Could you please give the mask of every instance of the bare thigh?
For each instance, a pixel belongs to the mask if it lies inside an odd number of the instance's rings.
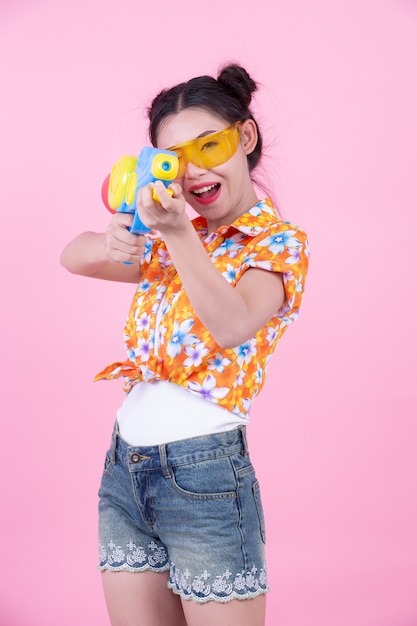
[[[169,572],[128,572],[124,571],[116,572],[106,570],[101,573],[105,598],[112,626],[187,626],[180,598],[167,588]]]
[[[186,626],[265,626],[265,620],[266,594],[264,594],[252,599],[242,600],[234,600],[224,603],[213,601],[205,603],[198,603],[188,600],[183,600],[183,608],[186,619]]]

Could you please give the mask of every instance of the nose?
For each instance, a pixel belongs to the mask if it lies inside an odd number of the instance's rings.
[[[186,168],[184,177],[189,179],[193,179],[197,178],[206,172],[206,170],[196,165],[191,161],[188,161]]]

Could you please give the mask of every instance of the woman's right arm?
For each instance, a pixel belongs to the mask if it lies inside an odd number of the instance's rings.
[[[60,261],[65,268],[72,273],[107,280],[137,283],[140,278],[140,261],[143,255],[145,247],[145,237],[141,235],[133,235],[128,229],[132,222],[133,218],[130,214],[120,214],[116,213],[112,218],[105,233],[84,232],[68,243],[61,254]]]

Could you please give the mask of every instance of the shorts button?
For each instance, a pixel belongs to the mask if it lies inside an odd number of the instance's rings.
[[[141,454],[140,456],[138,453],[134,453],[130,455],[130,459],[132,463],[136,463],[140,462],[141,458]]]

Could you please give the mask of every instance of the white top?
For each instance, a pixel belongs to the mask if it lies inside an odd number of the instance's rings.
[[[249,418],[242,418],[222,407],[193,394],[181,387],[168,381],[142,382],[136,384],[129,393],[117,413],[120,437],[131,446],[144,446],[157,445],[183,439],[216,433],[230,430],[239,426],[248,424]]]

